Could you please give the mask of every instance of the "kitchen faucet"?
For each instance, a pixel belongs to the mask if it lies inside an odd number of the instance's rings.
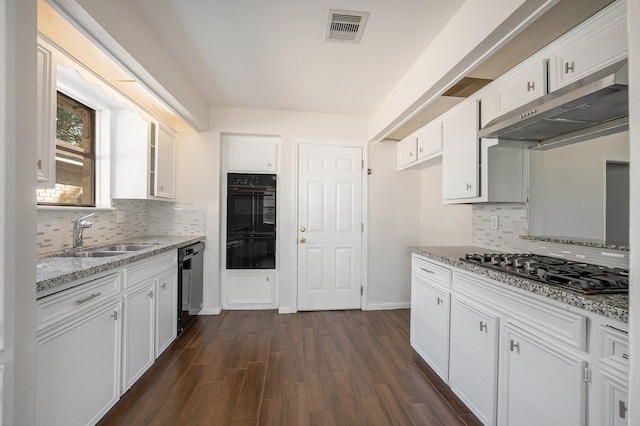
[[[73,249],[80,248],[83,246],[83,229],[92,227],[92,223],[84,219],[86,219],[96,214],[91,212],[91,214],[81,217],[73,222],[74,225],[73,230]]]

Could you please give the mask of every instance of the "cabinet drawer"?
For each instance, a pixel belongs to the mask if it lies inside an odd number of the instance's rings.
[[[41,329],[50,324],[63,319],[90,306],[94,306],[108,299],[112,296],[118,293],[120,289],[121,277],[121,273],[113,273],[108,275],[83,282],[79,282],[77,286],[65,291],[38,300],[37,305],[37,313],[38,329]]]
[[[421,278],[431,284],[441,286],[447,288],[451,288],[451,271],[447,268],[436,264],[416,255],[413,255],[412,262],[412,274]]]
[[[533,294],[521,294],[511,289],[508,285],[471,275],[457,272],[453,274],[452,285],[454,291],[482,301],[489,306],[505,314],[509,321],[515,325],[533,334],[549,336],[580,350],[585,352],[587,341],[586,335],[587,323],[586,316],[564,309],[552,304],[552,300],[538,301]]]
[[[172,251],[155,256],[135,263],[126,269],[126,277],[124,285],[124,288],[128,288],[149,278],[157,276],[158,273],[168,269],[177,268],[177,250],[172,250]]]
[[[602,325],[599,330],[600,336],[600,340],[602,343],[602,361],[607,364],[612,365],[626,372],[629,366],[629,351],[628,334],[618,329]]]

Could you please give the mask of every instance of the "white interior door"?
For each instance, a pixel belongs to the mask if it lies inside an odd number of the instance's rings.
[[[359,309],[361,305],[362,263],[362,167],[363,151],[360,147],[317,146],[302,145],[299,147],[298,168],[299,183],[298,200],[298,310],[318,310]]]

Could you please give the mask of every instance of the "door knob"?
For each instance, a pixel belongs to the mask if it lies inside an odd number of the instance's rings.
[[[306,228],[305,227],[301,227],[300,230],[301,232],[305,232],[306,230]]]
[[[305,243],[306,241],[306,240],[304,237],[299,239],[300,243]]]

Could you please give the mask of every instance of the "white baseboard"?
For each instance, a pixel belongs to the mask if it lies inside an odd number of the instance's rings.
[[[211,308],[203,309],[197,314],[200,315],[219,315],[222,311],[223,310],[219,307],[217,308]]]
[[[370,303],[363,307],[362,310],[386,310],[403,309],[407,309],[411,307],[411,302],[398,302],[396,303]]]
[[[279,314],[289,314],[293,313],[293,309],[290,307],[280,307],[278,310]]]

